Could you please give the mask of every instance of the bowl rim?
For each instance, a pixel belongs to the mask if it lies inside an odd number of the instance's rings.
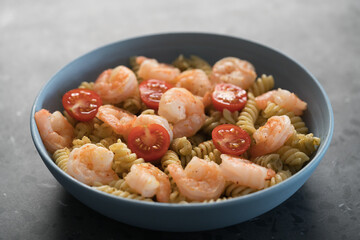
[[[131,204],[142,204],[154,207],[170,207],[175,209],[192,208],[196,208],[200,206],[203,208],[214,207],[215,205],[220,207],[224,205],[233,204],[244,201],[250,201],[260,196],[269,194],[271,192],[289,185],[293,182],[302,177],[308,169],[316,167],[324,156],[329,146],[332,139],[334,127],[334,116],[330,100],[322,86],[312,73],[309,72],[303,65],[287,55],[271,47],[249,40],[229,35],[203,32],[171,32],[165,33],[149,34],[127,38],[103,45],[92,50],[74,59],[66,64],[57,71],[51,77],[42,87],[34,100],[30,114],[30,131],[35,146],[44,163],[48,168],[48,164],[60,175],[78,186],[101,195],[106,198],[112,199],[116,201],[122,201]],[[269,50],[278,54],[297,65],[307,74],[310,76],[319,89],[326,103],[326,108],[329,113],[329,128],[326,133],[325,139],[321,139],[321,143],[315,154],[309,162],[299,171],[287,179],[269,188],[263,189],[250,194],[224,200],[204,203],[195,203],[181,204],[154,202],[150,202],[119,197],[100,191],[81,182],[72,177],[57,166],[48,153],[43,144],[37,128],[34,116],[37,107],[41,101],[42,94],[49,86],[56,76],[66,69],[67,66],[71,65],[87,56],[111,47],[125,42],[149,38],[174,36],[212,37],[225,38],[245,42],[252,45]]]

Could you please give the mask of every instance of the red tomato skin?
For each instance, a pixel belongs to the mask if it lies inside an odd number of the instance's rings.
[[[239,87],[235,85],[227,83],[216,84],[213,94],[212,92],[212,103],[215,109],[219,111],[223,111],[224,109],[228,109],[230,112],[239,111],[245,107],[247,100],[247,95],[246,91]],[[224,94],[228,95],[230,95],[225,93],[228,91],[233,92],[235,96],[235,99],[233,99],[233,103],[226,102],[223,98]]]
[[[138,126],[133,128],[130,132],[127,140],[127,144],[129,148],[132,152],[136,153],[137,157],[142,158],[147,162],[157,163],[160,158],[165,154],[168,149],[170,145],[170,137],[166,129],[160,125],[158,124],[151,124],[147,126]],[[137,143],[136,142],[140,137],[145,135],[145,128],[149,128],[150,134],[154,135],[154,132],[158,131],[163,137],[163,140],[159,142],[160,148],[156,150],[152,149],[152,147],[150,151],[144,149],[140,149]],[[158,143],[158,137],[155,142]],[[144,142],[141,143],[147,146]]]
[[[139,85],[140,95],[141,100],[145,103],[146,106],[155,110],[159,109],[159,104],[161,96],[165,92],[169,89],[173,87],[172,85],[164,81],[155,79],[150,79],[145,81],[144,81]]]
[[[87,121],[92,120],[96,116],[98,109],[102,104],[102,101],[99,95],[95,92],[91,90],[87,89],[83,89],[77,88],[79,89],[73,89],[67,92],[63,95],[62,102],[64,108],[69,115],[79,121]],[[74,109],[74,105],[77,105]]]
[[[240,155],[247,151],[247,150],[250,146],[251,142],[251,138],[250,136],[246,131],[239,127],[231,124],[224,124],[218,126],[214,128],[212,132],[212,136],[213,142],[215,146],[221,153],[233,155]],[[233,149],[229,148],[226,144],[232,142],[239,145],[238,149]],[[218,132],[221,130],[228,131],[222,134]],[[229,132],[232,127],[234,130],[233,132]],[[240,144],[239,141],[235,141],[240,139]]]

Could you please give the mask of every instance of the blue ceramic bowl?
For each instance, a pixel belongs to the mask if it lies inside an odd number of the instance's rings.
[[[66,190],[86,205],[104,215],[124,223],[148,229],[168,231],[196,231],[214,229],[236,224],[251,219],[272,209],[287,199],[301,187],[313,172],[323,157],[330,143],[332,137],[334,120],[330,102],[324,90],[314,76],[298,63],[281,53],[277,51],[259,44],[233,37],[219,35],[198,33],[171,33],[139,37],[114,43],[95,50],[73,61],[57,72],[41,90],[34,103],[30,120],[31,131],[34,143],[42,159],[50,171]],[[128,65],[129,56],[140,55],[152,57],[162,62],[170,62],[180,54],[188,55],[193,54],[203,57],[212,64],[223,57],[234,56],[247,60],[254,64],[258,75],[264,74],[273,74],[277,86],[294,92],[302,99],[308,103],[308,109],[305,113],[304,119],[311,132],[321,138],[321,144],[311,160],[303,169],[287,180],[270,188],[245,196],[215,203],[182,205],[144,202],[119,198],[96,190],[74,179],[62,171],[52,160],[41,140],[34,118],[34,113],[43,108],[47,109],[51,112],[62,109],[61,98],[65,92],[76,87],[83,81],[94,81],[103,70],[122,64]]]

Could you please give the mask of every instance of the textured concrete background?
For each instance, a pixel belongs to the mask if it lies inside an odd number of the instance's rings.
[[[360,1],[279,1],[195,1],[185,0],[177,2],[163,1],[24,1],[0,0],[0,108],[1,112],[0,139],[0,239],[139,239],[153,237],[159,239],[327,239],[360,239],[360,158],[359,103],[360,79]],[[66,192],[55,180],[42,162],[33,145],[29,131],[29,117],[32,104],[40,89],[56,71],[73,59],[93,49],[108,43],[145,34],[169,32],[187,31],[221,33],[252,40],[282,51],[301,63],[316,76],[330,97],[335,115],[335,129],[333,141],[325,157],[309,180],[300,190],[284,203],[271,211],[250,221],[223,229],[204,232],[178,234],[149,231],[122,224],[102,216],[83,205]]]

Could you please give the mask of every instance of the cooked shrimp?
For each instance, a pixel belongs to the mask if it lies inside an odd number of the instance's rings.
[[[184,136],[189,137],[194,135],[202,126],[205,121],[204,107],[203,103],[190,92],[183,88],[175,88],[170,89],[163,94],[160,100],[158,114],[166,119],[173,124],[173,128],[174,138],[182,137]]]
[[[130,96],[134,96],[139,95],[138,84],[137,79],[134,73],[128,68],[124,66],[118,66],[117,68],[111,69],[106,70],[100,74],[100,75],[97,79],[94,84],[94,91],[99,94],[104,103],[112,104],[116,104],[121,102],[130,97]]]
[[[183,171],[181,165],[172,163],[168,165],[167,169],[178,187],[181,194],[191,200],[197,201],[201,201],[213,199],[217,199],[222,193],[224,189],[225,185],[225,180],[221,171],[220,166],[213,162],[206,161],[197,157],[193,157]]]
[[[222,163],[220,164],[220,168],[226,180],[233,182],[239,185],[246,186],[255,189],[263,189],[265,186],[266,180],[272,178],[276,174],[274,170],[263,167],[252,162],[248,160],[233,156],[225,154],[221,154]]]
[[[141,62],[140,68],[139,68],[138,72],[138,76],[144,80],[153,79],[162,80],[172,84],[175,84],[175,80],[178,75],[180,74],[180,70],[179,69],[167,64],[159,63],[154,59],[140,59],[139,62]]]
[[[60,112],[56,110],[52,115],[47,109],[42,109],[34,114],[35,120],[42,140],[47,150],[52,153],[59,149],[67,147],[71,145],[74,134],[74,128]]]
[[[208,77],[204,71],[200,69],[191,69],[193,70],[188,70],[183,72],[179,75],[176,78],[176,86],[185,88],[195,95],[197,96],[204,97],[206,93],[210,92],[212,90],[212,86],[210,82]]]
[[[220,60],[214,64],[211,79],[215,83],[230,83],[238,86],[246,90],[253,84],[256,78],[256,74],[255,69],[253,65],[247,61],[243,60],[233,57],[227,57]]]
[[[279,88],[278,90],[273,90],[265,93],[255,98],[256,103],[258,107],[258,108],[263,109],[262,110],[266,108],[267,104],[269,101],[275,103],[281,107],[282,107],[289,111],[294,112],[295,115],[302,115],[303,111],[307,109],[307,103],[299,99],[295,94],[283,89]]]
[[[291,137],[295,130],[293,125],[291,123],[290,119],[286,114],[281,116],[274,116],[268,119],[264,126],[263,126],[258,129],[253,133],[253,137],[256,143],[256,144],[251,147],[250,152],[252,157],[255,157],[267,154],[275,151],[281,147]]]
[[[125,180],[128,185],[134,190],[140,194],[144,197],[153,197],[155,194],[158,202],[168,202],[170,197],[171,187],[169,179],[167,175],[159,169],[153,165],[149,163],[143,163],[139,164],[135,164],[131,166],[130,172],[126,175]]]
[[[67,165],[67,172],[73,177],[81,182],[91,186],[97,183],[104,184],[109,184],[111,181],[119,179],[117,175],[112,168],[113,159],[114,155],[113,152],[103,147],[99,147],[94,144],[88,143],[79,148],[73,149],[70,154]]]
[[[115,133],[122,135],[126,138],[130,131],[136,118],[136,116],[122,109],[116,107],[112,105],[104,105],[99,107],[96,117],[98,118],[109,125],[113,129]]]
[[[158,124],[162,126],[166,129],[169,134],[170,138],[170,142],[172,141],[173,137],[173,132],[167,120],[163,117],[156,115],[144,114],[142,114],[138,116],[134,122],[133,127],[139,126],[143,126],[153,124]]]

